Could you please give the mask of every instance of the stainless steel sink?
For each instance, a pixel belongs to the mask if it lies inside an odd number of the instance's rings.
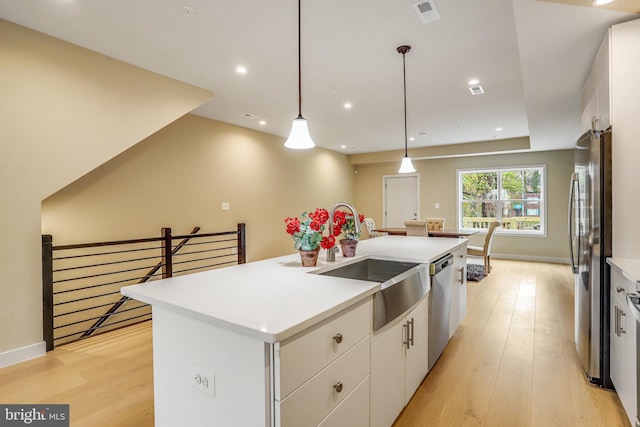
[[[323,269],[316,272],[316,274],[344,278],[377,282],[381,283],[381,290],[374,294],[373,326],[374,330],[379,329],[397,317],[411,307],[430,291],[430,280],[428,272],[428,264],[394,261],[371,258],[367,258],[362,260],[327,270]]]

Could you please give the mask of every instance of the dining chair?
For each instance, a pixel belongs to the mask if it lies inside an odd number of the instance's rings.
[[[445,218],[426,218],[427,225],[427,229],[430,230],[438,230],[442,231],[444,230]]]
[[[485,274],[489,274],[491,270],[490,261],[490,257],[491,247],[495,229],[502,224],[498,221],[494,221],[490,223],[485,239],[484,246],[467,246],[467,255],[474,256],[482,256],[484,259],[484,266]]]
[[[365,218],[364,223],[371,238],[379,237],[387,234],[388,233],[383,233],[376,231],[376,226],[374,221],[373,218]]]
[[[404,222],[405,227],[407,236],[417,236],[428,237],[427,225],[425,220],[409,220]]]

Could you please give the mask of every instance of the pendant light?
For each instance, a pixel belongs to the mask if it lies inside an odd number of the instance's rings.
[[[405,54],[411,50],[411,46],[404,45],[397,48],[397,52],[402,54],[403,60],[403,74],[404,96],[404,127],[405,149],[405,154],[402,160],[400,168],[398,173],[411,173],[416,171],[412,163],[411,159],[408,155],[407,128],[407,117],[406,94],[406,75],[405,58]]]
[[[298,84],[298,94],[299,115],[293,122],[290,134],[284,145],[288,148],[295,149],[306,149],[313,148],[315,145],[309,133],[308,129],[307,120],[302,115],[302,111],[301,107],[302,103],[301,86],[301,0],[298,0]]]

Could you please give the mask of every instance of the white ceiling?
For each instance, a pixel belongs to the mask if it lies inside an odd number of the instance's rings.
[[[404,145],[402,75],[402,57],[395,48],[405,43],[413,47],[406,57],[408,118],[409,148],[530,136],[532,151],[571,147],[580,132],[580,103],[582,86],[608,25],[638,18],[637,14],[532,0],[434,0],[443,19],[422,24],[412,5],[419,0],[302,0],[302,59],[303,115],[308,119],[310,131],[317,145],[347,154],[402,149]],[[214,98],[193,112],[200,115],[286,137],[297,111],[297,0],[0,0],[0,17],[152,71],[212,90]],[[471,97],[467,82],[476,77],[487,93]],[[239,64],[249,69],[244,76],[234,72]],[[194,9],[189,17],[183,11],[184,6]],[[354,108],[345,111],[343,103],[350,102]],[[250,113],[259,119],[244,118],[243,113]]]

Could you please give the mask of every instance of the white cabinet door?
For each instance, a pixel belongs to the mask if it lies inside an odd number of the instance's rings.
[[[634,424],[637,412],[637,395],[636,380],[637,376],[636,351],[637,346],[636,339],[636,321],[631,313],[626,300],[626,293],[635,292],[635,283],[625,278],[617,268],[611,268],[611,311],[610,356],[611,360],[610,371],[611,379],[632,426]]]
[[[428,372],[428,299],[424,298],[422,302],[410,313],[406,316],[405,324],[409,325],[406,332],[410,333],[409,347],[405,346],[406,353],[405,362],[405,405],[409,401]]]
[[[610,315],[611,328],[610,337],[610,376],[615,388],[621,399],[624,391],[624,381],[625,377],[624,368],[624,343],[623,338],[619,336],[618,329],[619,327],[618,322],[620,317],[619,312],[621,308],[621,303],[618,298],[615,297],[614,284],[612,288],[610,307],[611,312]]]
[[[592,79],[592,75],[588,75],[582,90],[582,104],[581,127],[582,131],[586,131],[591,129],[591,120],[595,113],[595,105],[591,101],[591,97],[594,90],[594,82],[595,78]]]
[[[637,383],[636,344],[636,332],[637,324],[635,319],[630,311],[629,307],[625,304],[624,309],[625,314],[621,323],[624,330],[623,336],[624,344],[623,366],[625,371],[624,374],[626,378],[624,385],[624,395],[620,397],[623,405],[632,425],[634,425],[637,412]]]
[[[390,427],[405,405],[404,360],[404,349],[402,343],[404,336],[404,318],[401,318],[392,326],[374,339],[371,348],[371,418],[371,427]]]
[[[597,121],[596,125],[598,130],[605,130],[611,125],[610,104],[610,57],[609,32],[607,32],[596,57],[593,67],[596,77],[595,89],[596,93],[596,113]]]

